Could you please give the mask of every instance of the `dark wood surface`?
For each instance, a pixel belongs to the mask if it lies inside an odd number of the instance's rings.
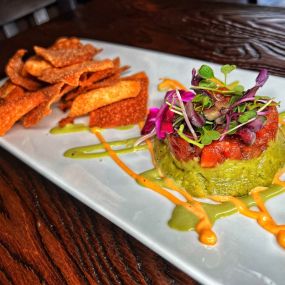
[[[4,150],[0,148],[0,284],[197,284],[194,280],[164,260],[130,236],[47,180]],[[184,0],[179,1],[123,0],[106,0],[102,1],[91,1],[74,12],[44,25],[34,28],[11,39],[0,42],[0,76],[4,77],[4,67],[9,57],[19,48],[31,49],[34,44],[45,46],[51,44],[58,36],[78,36],[151,49],[222,63],[235,63],[240,67],[252,69],[268,68],[272,74],[285,76],[285,9],[260,7],[246,5],[224,4]]]

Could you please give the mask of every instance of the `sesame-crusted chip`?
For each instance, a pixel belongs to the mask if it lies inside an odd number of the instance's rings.
[[[141,89],[141,84],[137,81],[120,81],[109,87],[95,89],[82,94],[77,97],[76,98],[73,103],[68,117],[75,117],[87,114],[88,113],[103,106],[128,98],[136,97],[139,93]]]
[[[39,78],[41,80],[53,84],[63,82],[69,85],[74,86],[78,86],[81,75],[87,72],[96,72],[102,70],[108,69],[109,68],[113,68],[114,65],[111,59],[106,59],[101,61],[87,61],[69,66],[61,68],[51,68],[44,70],[42,74]]]
[[[11,91],[5,98],[1,100],[0,105],[0,136],[3,136],[21,117],[40,104],[45,100],[45,96],[40,92],[37,91],[33,92],[25,92],[22,87],[17,86],[11,90]]]
[[[148,87],[148,79],[145,73],[138,73],[138,74],[125,78],[125,80],[139,80],[142,87],[138,96],[137,97],[125,99],[115,103],[113,103],[90,112],[90,116],[89,123],[90,127],[109,128],[116,127],[124,125],[132,125],[144,120],[147,113]],[[129,110],[125,113],[124,110]]]
[[[44,95],[45,99],[41,104],[32,110],[22,118],[22,123],[24,127],[30,127],[34,125],[40,121],[43,117],[49,115],[51,112],[51,105],[55,102],[59,100],[64,94],[70,90],[71,86],[67,86],[63,83],[56,83],[58,84],[51,85],[47,87],[43,88],[38,92],[40,92]]]
[[[45,70],[52,67],[52,65],[42,58],[38,56],[32,56],[24,63],[23,70],[29,74],[34,76],[37,77],[41,76],[44,70]]]
[[[12,82],[13,83],[22,87],[30,91],[34,91],[40,88],[41,84],[39,82],[32,78],[23,75],[22,71],[23,69],[24,63],[22,60],[22,58],[26,52],[26,50],[20,49],[14,55],[9,61],[6,67],[6,73]]]
[[[65,47],[65,46],[61,48],[44,48],[36,46],[34,47],[35,53],[43,58],[50,63],[55,67],[63,67],[78,63],[85,61],[90,60],[98,53],[102,50],[96,48],[92,45],[88,44],[84,45],[80,44],[79,46],[75,47]]]

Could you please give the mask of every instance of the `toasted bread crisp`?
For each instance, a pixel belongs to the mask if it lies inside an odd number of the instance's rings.
[[[35,53],[43,58],[54,66],[59,68],[71,65],[85,61],[88,61],[92,59],[94,55],[102,50],[97,49],[93,46],[89,44],[84,45],[80,44],[75,47],[74,46],[70,47],[62,44],[60,48],[56,45],[52,48],[44,48],[36,46],[34,47]]]
[[[38,92],[40,92],[44,95],[45,99],[42,103],[32,110],[22,118],[22,123],[24,127],[30,127],[36,124],[45,116],[49,115],[51,112],[51,106],[53,103],[58,101],[71,87],[67,86],[63,83],[56,83],[58,84],[48,86],[48,87],[43,88]]]
[[[123,80],[135,80],[140,81],[141,85],[140,93],[136,97],[132,98],[125,99],[119,102],[113,103],[90,112],[90,118],[89,123],[90,127],[109,128],[116,127],[124,125],[128,125],[135,124],[139,122],[144,120],[147,113],[148,87],[148,79],[145,73],[142,72],[122,79]]]
[[[79,38],[73,37],[68,38],[66,37],[62,37],[58,39],[57,39],[54,44],[49,48],[53,50],[61,49],[65,49],[80,48],[82,45]]]
[[[23,61],[26,50],[18,50],[8,63],[6,67],[6,72],[9,78],[0,88],[0,135],[4,134],[12,127],[15,122],[20,121],[24,127],[30,127],[36,124],[44,117],[52,112],[51,105],[59,101],[58,107],[64,111],[70,110],[67,118],[62,119],[59,123],[61,127],[72,122],[79,116],[91,114],[90,124],[108,127],[136,123],[144,118],[146,111],[147,89],[147,76],[143,73],[121,79],[121,74],[129,68],[129,66],[121,66],[120,58],[99,60],[94,60],[93,56],[102,50],[87,44],[83,44],[78,38],[61,38],[48,48],[34,46],[35,54]],[[97,121],[102,121],[98,125]]]
[[[69,85],[74,86],[78,86],[81,75],[87,72],[96,72],[102,70],[108,69],[109,68],[113,68],[113,63],[110,59],[106,59],[101,61],[87,61],[69,66],[61,68],[51,68],[44,70],[42,74],[39,79],[48,83],[53,84],[63,82]]]
[[[52,67],[52,65],[45,60],[38,56],[33,56],[29,58],[24,64],[23,70],[29,74],[34,76],[37,77],[41,76],[44,70],[45,70]]]
[[[27,113],[36,107],[40,104],[45,100],[45,96],[40,92],[25,92],[22,87],[17,86],[12,89],[10,93],[3,99],[1,97],[0,106],[0,136],[3,136],[14,124],[18,120]]]
[[[39,89],[41,85],[39,82],[34,79],[28,77],[23,75],[22,70],[23,72],[24,63],[22,60],[22,58],[26,52],[27,51],[22,49],[17,51],[14,55],[9,61],[6,67],[6,72],[11,81],[11,82],[24,88],[27,90],[31,91],[35,91]]]
[[[123,99],[135,97],[138,95],[141,89],[141,84],[137,81],[121,81],[109,87],[95,89],[83,94],[79,95],[74,101],[70,110],[69,117],[75,117],[84,115],[94,110],[106,105],[123,100]]]

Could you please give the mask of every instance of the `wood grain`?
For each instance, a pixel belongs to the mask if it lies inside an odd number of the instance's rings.
[[[73,198],[5,151],[1,148],[0,153],[0,278],[0,284],[117,284],[196,284],[192,279],[176,269],[171,265],[108,221],[84,205]]]
[[[193,279],[177,269],[102,217],[67,194],[4,150],[0,148],[0,284],[197,284]],[[285,10],[280,8],[272,8],[182,0],[178,1],[163,0],[119,0],[106,0],[102,1],[92,1],[74,12],[49,23],[34,28],[11,39],[0,42],[0,75],[4,77],[4,67],[9,57],[19,48],[26,48],[31,51],[34,44],[48,46],[59,36],[77,36],[113,42],[198,58],[219,63],[233,63],[243,68],[256,69],[266,67],[274,74],[285,76]]]
[[[26,48],[32,51],[32,46],[36,44],[45,46],[52,43],[56,37],[71,35],[102,40],[151,49],[197,58],[220,63],[233,63],[243,68],[253,69],[268,68],[273,74],[285,75],[285,25],[284,8],[273,8],[224,3],[217,3],[182,0],[174,2],[170,0],[138,0],[134,1],[126,0],[108,0],[104,1],[93,1],[73,13],[54,21],[32,29],[16,37],[1,43],[0,50],[1,54],[0,63],[2,75],[4,64],[17,48]]]

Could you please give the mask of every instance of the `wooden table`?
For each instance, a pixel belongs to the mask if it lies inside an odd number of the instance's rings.
[[[1,148],[0,153],[0,284],[198,284],[195,281],[124,232],[66,193]],[[4,67],[9,57],[19,48],[31,49],[33,45],[48,46],[59,36],[77,36],[151,49],[222,63],[233,63],[243,68],[253,69],[268,68],[272,74],[285,76],[285,9],[259,7],[247,5],[224,4],[186,0],[174,1],[168,0],[106,0],[102,1],[92,1],[79,8],[73,13],[32,29],[13,38],[0,43],[0,73],[4,77]]]

